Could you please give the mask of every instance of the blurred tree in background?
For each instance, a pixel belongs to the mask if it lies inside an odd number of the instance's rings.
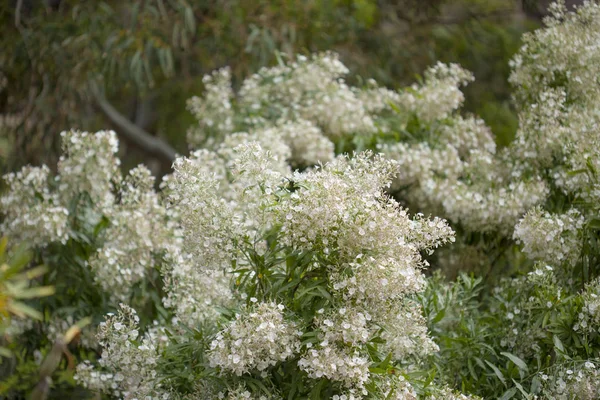
[[[547,3],[543,0],[335,0],[325,1],[259,0],[138,0],[134,1],[8,0],[0,5],[0,166],[12,169],[26,163],[54,163],[58,153],[60,131],[73,127],[87,131],[113,127],[122,139],[123,158],[127,168],[142,160],[158,173],[169,166],[175,152],[186,152],[185,133],[193,118],[185,111],[185,101],[202,90],[201,78],[205,73],[224,65],[230,65],[235,79],[275,61],[277,52],[288,54],[326,50],[339,52],[344,63],[364,78],[374,78],[392,88],[413,82],[418,73],[435,61],[458,62],[474,72],[478,81],[467,89],[466,109],[482,116],[493,128],[501,145],[509,142],[516,128],[516,116],[511,109],[507,80],[509,70],[508,61],[518,48],[521,33],[537,26]]]

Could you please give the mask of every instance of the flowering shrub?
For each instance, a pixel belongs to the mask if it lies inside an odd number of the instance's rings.
[[[599,145],[598,136],[600,5],[589,1],[571,12],[559,0],[543,28],[525,36],[523,46],[512,62],[512,79],[520,123],[514,144],[497,149],[493,134],[480,118],[459,113],[463,98],[460,88],[474,78],[457,64],[435,64],[414,86],[396,91],[378,86],[373,80],[358,88],[346,82],[347,69],[333,52],[284,60],[243,80],[234,92],[227,67],[205,77],[205,92],[188,103],[199,122],[188,131],[191,155],[178,157],[156,193],[151,173],[141,165],[121,178],[114,132],[66,133],[63,154],[54,178],[47,167],[28,167],[5,178],[10,190],[1,197],[4,231],[33,245],[41,259],[56,267],[67,261],[66,274],[54,282],[64,297],[42,305],[57,316],[42,327],[51,338],[74,318],[60,314],[70,304],[80,315],[111,313],[99,326],[96,344],[84,334],[86,347],[98,349],[99,360],[80,352],[75,381],[87,390],[125,399],[280,399],[285,398],[394,399],[591,399],[599,397],[600,329]],[[84,275],[85,287],[73,294],[63,282],[76,272]]]
[[[48,371],[53,372],[59,364],[63,353],[67,355],[67,365],[76,363],[65,346],[69,344],[76,357],[91,358],[99,343],[95,336],[95,327],[83,322],[90,316],[95,325],[100,322],[106,313],[115,310],[120,300],[145,308],[144,325],[154,318],[160,303],[159,296],[161,281],[155,269],[165,263],[164,254],[175,240],[167,211],[154,190],[154,179],[145,167],[139,166],[122,179],[117,156],[118,143],[115,132],[102,131],[95,134],[71,131],[63,133],[63,155],[60,160],[57,174],[53,177],[48,167],[24,167],[21,171],[4,175],[8,190],[0,196],[0,211],[4,216],[1,225],[2,231],[17,243],[21,242],[29,246],[35,255],[34,261],[44,263],[50,271],[43,280],[55,287],[57,295],[37,301],[33,306],[41,311],[39,319],[44,323],[14,320],[7,330],[10,341],[22,351],[15,352],[20,362],[5,370],[2,374],[14,373],[8,383],[0,392],[10,397],[16,395],[13,390],[20,385],[26,390],[41,378],[36,366],[44,357],[57,365]],[[54,383],[54,392],[68,396],[81,396],[81,391],[60,376],[73,376],[72,368],[64,372],[64,366],[53,377],[61,383]],[[65,342],[64,338],[68,331],[72,337]]]
[[[48,167],[25,167],[18,173],[10,173],[4,177],[9,190],[0,200],[2,211],[6,218],[2,226],[4,232],[17,240],[28,241],[41,250],[54,244],[70,246],[74,242],[86,242],[95,241],[89,249],[94,251],[83,262],[93,273],[95,282],[114,300],[129,300],[133,286],[144,278],[146,271],[154,265],[154,259],[169,246],[172,235],[167,218],[167,212],[154,191],[154,179],[145,167],[140,166],[132,170],[125,179],[121,178],[117,156],[118,142],[114,131],[93,133],[81,132],[63,132],[63,155],[58,163],[58,175],[51,178]],[[91,233],[91,237],[81,237]]]
[[[171,257],[189,265],[183,277],[176,263],[166,274],[167,305],[172,306],[178,323],[171,328],[181,342],[194,341],[190,333],[202,326],[216,331],[199,351],[204,362],[193,373],[196,385],[217,386],[222,394],[230,396],[238,390],[268,397],[309,394],[361,398],[367,395],[383,398],[396,390],[411,392],[410,384],[389,373],[392,368],[404,370],[435,349],[413,295],[421,291],[425,282],[421,270],[426,265],[419,252],[433,249],[450,240],[453,234],[443,220],[412,217],[383,191],[390,184],[395,164],[371,153],[357,154],[351,158],[343,156],[313,170],[291,173],[276,154],[263,149],[256,141],[247,141],[226,152],[222,146],[216,152],[200,151],[175,161],[175,173],[164,181],[168,204],[180,225],[181,245]],[[140,393],[139,380],[113,379],[104,390],[112,391],[115,385],[120,393]],[[154,379],[180,394],[200,389],[182,387],[171,371]],[[102,375],[85,365],[77,376],[89,387],[99,387],[93,380]],[[123,337],[119,334],[106,344],[110,348],[118,346]],[[129,356],[128,364],[141,356],[136,354]],[[225,308],[219,315],[215,306]]]

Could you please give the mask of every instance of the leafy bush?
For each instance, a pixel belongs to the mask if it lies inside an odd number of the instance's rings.
[[[15,372],[26,377],[35,375],[34,349],[45,355],[56,379],[37,386],[35,393],[101,393],[115,398],[184,399],[358,398],[435,399],[592,399],[600,397],[600,280],[598,266],[598,172],[600,159],[598,137],[600,4],[589,2],[572,12],[557,1],[543,28],[525,36],[523,46],[511,63],[511,78],[520,123],[514,142],[499,150],[492,132],[479,117],[459,113],[465,97],[461,90],[474,76],[456,64],[437,63],[425,71],[422,81],[396,92],[369,80],[358,87],[349,83],[348,70],[334,53],[279,58],[277,66],[261,69],[234,88],[231,71],[225,67],[205,77],[203,95],[189,100],[189,109],[198,121],[188,132],[191,155],[178,157],[156,193],[150,172],[141,166],[121,178],[114,132],[66,132],[57,175],[52,178],[48,168],[27,167],[4,178],[10,190],[1,198],[3,229],[20,241],[28,241],[51,271],[42,279],[56,287],[57,296],[36,301],[46,314],[36,333],[16,334],[21,354]],[[45,338],[86,315],[99,329],[94,341],[83,332],[80,344],[71,343],[78,365],[73,379],[73,365],[62,365]],[[12,374],[5,392],[15,396],[29,389]]]

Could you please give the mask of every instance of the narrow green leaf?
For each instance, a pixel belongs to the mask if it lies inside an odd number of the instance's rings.
[[[5,236],[0,239],[0,257],[2,257],[4,254],[7,246],[8,238]],[[0,259],[1,261],[1,258]]]
[[[506,385],[506,381],[502,373],[495,365],[490,362],[486,360],[483,361],[492,369],[495,374],[504,385]]]
[[[43,316],[40,312],[25,304],[20,302],[13,302],[15,301],[9,303],[7,307],[9,312],[18,316],[23,317],[30,317],[38,320],[42,320]]]
[[[49,269],[46,266],[42,265],[25,271],[25,272],[19,274],[14,277],[15,280],[31,280],[39,277],[46,273]]]
[[[440,321],[444,318],[446,310],[445,309],[441,309],[443,310],[439,311],[431,322],[434,323],[436,323]]]
[[[8,349],[4,347],[0,347],[0,356],[3,357],[9,358],[13,356],[13,353]]]
[[[541,388],[541,382],[537,376],[535,376],[532,380],[530,391],[533,394],[537,394]]]
[[[500,354],[508,358],[514,363],[521,369],[525,371],[528,371],[528,367],[526,363],[523,360],[516,356],[510,353],[506,352],[501,352]]]
[[[55,288],[52,286],[42,286],[38,287],[35,287],[23,290],[22,290],[14,297],[21,299],[30,299],[44,297],[53,295],[55,292]]]
[[[192,33],[195,31],[196,27],[196,23],[193,12],[192,8],[188,6],[186,6],[184,11],[185,25],[186,29],[187,28],[188,32]]]
[[[553,342],[555,347],[560,353],[564,354],[564,347],[561,340],[560,339],[557,335],[554,335],[553,338]]]
[[[471,359],[468,359],[467,364],[469,371],[474,380],[476,381],[479,379],[477,374],[476,373],[472,362]]]
[[[512,380],[516,387],[525,397],[525,398],[529,398],[529,393],[526,392],[523,387],[520,383],[513,379]]]
[[[498,399],[501,400],[508,400],[512,398],[516,394],[517,390],[518,389],[514,387],[509,389]]]

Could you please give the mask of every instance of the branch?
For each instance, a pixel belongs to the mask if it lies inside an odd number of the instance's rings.
[[[15,25],[19,30],[21,27],[21,14],[22,4],[22,0],[17,0],[15,11]]]
[[[118,128],[121,135],[138,146],[143,150],[156,156],[166,161],[171,162],[176,158],[176,151],[166,142],[150,134],[130,121],[116,109],[101,95],[96,91],[92,89],[92,93],[98,105],[107,118],[113,122]]]

